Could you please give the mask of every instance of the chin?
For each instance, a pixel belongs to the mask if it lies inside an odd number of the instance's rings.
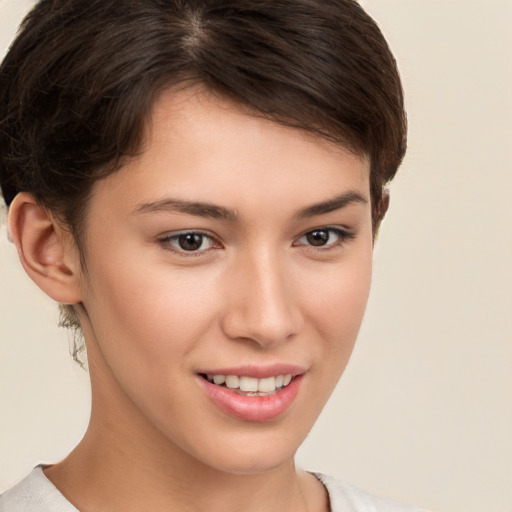
[[[293,463],[294,456],[298,448],[307,434],[301,435],[297,432],[283,431],[267,431],[265,433],[257,432],[232,433],[223,439],[210,439],[209,442],[194,446],[191,450],[187,450],[192,457],[205,467],[224,473],[243,475],[254,475],[273,471],[279,468]]]
[[[251,449],[238,453],[232,453],[227,456],[218,458],[213,465],[215,469],[224,473],[243,475],[253,475],[275,471],[281,467],[293,463],[296,450],[285,451],[281,448],[273,451],[268,449],[262,450],[256,446],[255,449]]]

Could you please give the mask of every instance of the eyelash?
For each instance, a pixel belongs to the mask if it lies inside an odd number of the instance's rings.
[[[158,240],[165,249],[187,257],[196,257],[202,255],[211,249],[221,248],[223,246],[213,236],[203,231],[190,230],[173,233]],[[328,251],[339,247],[343,247],[346,243],[355,238],[355,234],[348,230],[335,227],[330,227],[326,226],[309,230],[300,236],[292,246],[304,246],[315,251]],[[180,238],[188,236],[201,236],[201,246],[205,240],[210,240],[210,247],[203,249],[187,250],[180,247],[173,246],[172,242],[179,244]],[[323,233],[328,233],[330,241],[331,235],[335,235],[337,238],[334,242],[323,245],[316,246],[312,244],[297,242],[309,235]]]
[[[223,247],[212,235],[202,231],[192,230],[187,230],[171,234],[160,239],[159,242],[163,245],[165,249],[176,253],[185,256],[197,257],[202,255],[210,249]],[[176,242],[179,243],[180,237],[190,236],[193,235],[203,237],[202,242],[205,240],[210,240],[211,246],[206,249],[198,250],[188,250],[181,248],[172,246],[172,242]]]
[[[349,230],[343,229],[336,227],[331,227],[327,226],[308,230],[307,232],[300,236],[298,240],[300,240],[312,234],[317,233],[325,232],[329,234],[334,234],[337,238],[337,240],[327,245],[320,245],[316,246],[312,244],[300,244],[294,243],[294,246],[300,245],[304,245],[311,249],[318,251],[326,251],[334,249],[339,247],[343,247],[346,243],[355,238],[355,234]]]

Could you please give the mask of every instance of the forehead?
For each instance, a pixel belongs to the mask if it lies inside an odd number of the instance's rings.
[[[216,131],[220,135],[219,131],[237,122],[245,131],[239,135],[253,136],[262,131],[272,133],[272,137],[276,136],[280,139],[287,135],[297,141],[301,138],[303,143],[317,146],[327,153],[350,153],[360,157],[361,151],[350,150],[348,145],[343,143],[342,136],[328,135],[322,136],[322,129],[314,125],[303,124],[283,114],[266,114],[239,100],[230,98],[199,83],[186,85],[182,88],[174,87],[165,90],[157,96],[153,102],[145,132],[145,140],[146,144],[156,143],[162,136],[169,136],[168,129],[179,135],[181,130],[186,128],[194,130],[195,134],[199,135],[208,131],[212,122],[216,124]],[[363,154],[362,159],[368,158]]]
[[[308,203],[325,199],[351,189],[365,195],[369,195],[369,163],[366,158],[357,156],[340,146],[307,132],[271,121],[225,98],[199,88],[178,91],[168,90],[161,94],[154,104],[147,124],[141,153],[128,161],[119,172],[98,183],[92,195],[111,193],[110,200],[128,203],[133,206],[144,201],[155,201],[169,196],[181,199],[214,202],[235,209],[246,207],[261,208],[270,201],[297,204],[302,200]]]

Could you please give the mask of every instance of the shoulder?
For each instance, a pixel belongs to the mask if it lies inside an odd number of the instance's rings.
[[[0,512],[40,512],[43,510],[46,512],[78,512],[76,508],[72,506],[49,480],[44,475],[42,466],[37,466],[31,473],[12,488],[0,496]]]
[[[313,473],[323,484],[327,489],[329,496],[331,508],[331,512],[429,512],[424,509],[372,495],[344,482],[338,480],[330,476],[319,473]]]

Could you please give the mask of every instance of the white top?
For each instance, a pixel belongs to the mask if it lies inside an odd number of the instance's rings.
[[[0,512],[79,512],[58,490],[44,474],[42,466],[36,466],[31,473],[15,486],[0,496]],[[325,486],[329,495],[331,512],[426,512],[425,510],[374,496],[345,483],[339,481],[329,476],[318,473],[313,473]]]

